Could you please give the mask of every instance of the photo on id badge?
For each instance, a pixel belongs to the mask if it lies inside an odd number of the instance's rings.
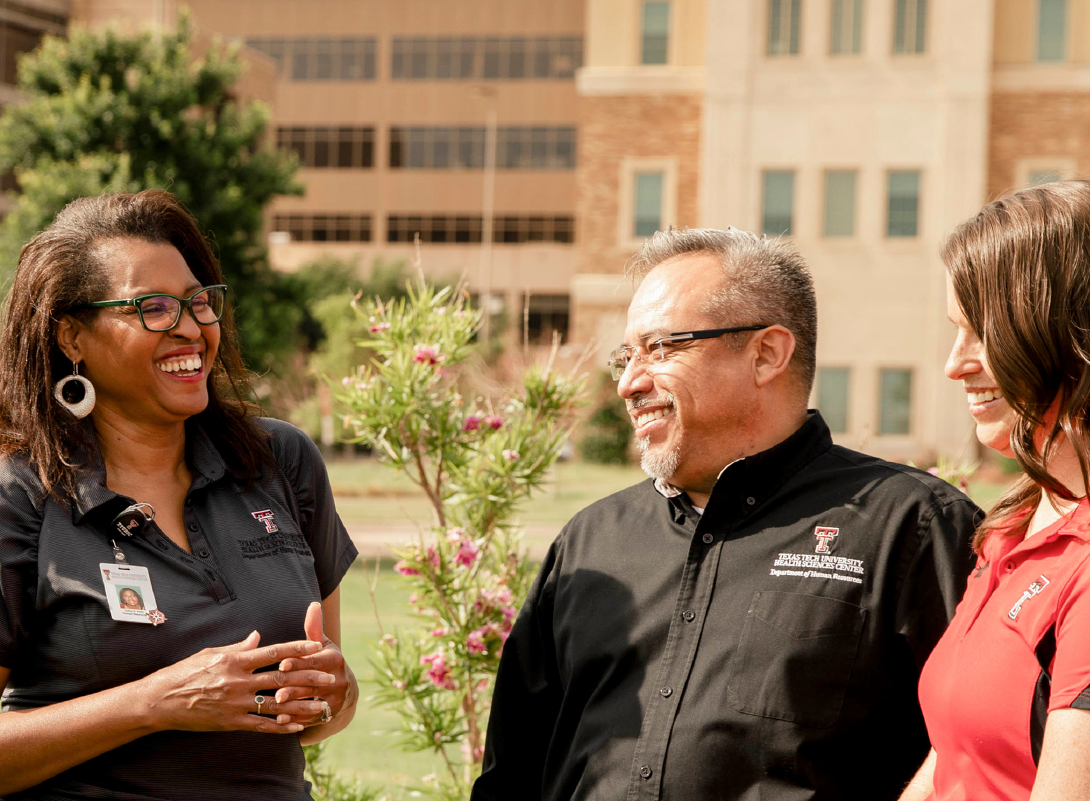
[[[120,621],[142,623],[157,625],[165,621],[165,616],[158,610],[147,567],[103,563],[99,564],[112,619]]]

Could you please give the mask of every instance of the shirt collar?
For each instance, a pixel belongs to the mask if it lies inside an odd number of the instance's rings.
[[[825,450],[832,445],[831,433],[818,410],[808,410],[807,419],[799,429],[785,440],[762,452],[735,460],[722,469],[718,477],[712,495],[723,493],[723,476],[730,471],[733,475],[739,471],[744,471],[742,480],[752,493],[758,491],[765,497],[772,494],[789,476],[794,474],[801,466],[814,458],[818,452]],[[684,491],[661,479],[655,479],[654,487],[664,498],[671,499],[682,495]]]
[[[199,423],[191,419],[186,424],[186,459],[194,475],[191,489],[199,489],[223,477],[226,471],[226,463],[213,442]],[[96,444],[84,468],[78,472],[72,511],[74,524],[80,524],[85,516],[97,508],[121,496],[115,493],[106,486],[106,470],[101,454]],[[89,433],[94,443],[93,428]],[[84,424],[90,427],[92,423],[88,421]]]

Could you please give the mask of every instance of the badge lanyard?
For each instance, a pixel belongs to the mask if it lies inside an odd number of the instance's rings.
[[[114,563],[100,563],[99,568],[102,574],[105,592],[112,619],[124,622],[145,623],[157,626],[166,621],[166,616],[158,609],[151,583],[149,571],[146,567],[128,565],[126,556],[115,539],[110,538],[114,559]],[[148,503],[138,503],[128,507],[115,517],[112,526],[122,537],[129,537],[141,530],[155,518],[155,509]]]

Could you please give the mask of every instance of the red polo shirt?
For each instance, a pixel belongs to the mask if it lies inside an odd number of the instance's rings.
[[[1051,668],[1052,683],[1048,711],[1067,707],[1090,708],[1090,506],[1084,498],[1075,511],[1026,540],[994,534],[989,537],[950,626],[929,658],[921,675],[919,693],[928,731],[937,753],[932,800],[939,801],[1029,799],[1036,773],[1030,746],[1030,722],[1036,684],[1042,671],[1034,652],[1043,637],[1055,626],[1056,652]]]

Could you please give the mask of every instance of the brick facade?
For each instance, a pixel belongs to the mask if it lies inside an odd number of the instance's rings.
[[[580,98],[580,127],[577,186],[579,273],[620,273],[632,252],[631,247],[618,241],[622,163],[627,158],[676,158],[677,165],[676,225],[694,227],[700,224],[698,197],[702,96],[671,94],[667,95],[585,96]],[[571,339],[578,343],[593,337],[594,318],[604,310],[577,307],[573,308]]]
[[[1090,92],[1074,92],[1048,91],[1044,92],[997,92],[991,97],[988,175],[988,200],[994,199],[1018,187],[1024,176],[1019,176],[1019,163],[1025,160],[1055,159],[1074,161],[1075,173],[1069,177],[1090,175]]]

